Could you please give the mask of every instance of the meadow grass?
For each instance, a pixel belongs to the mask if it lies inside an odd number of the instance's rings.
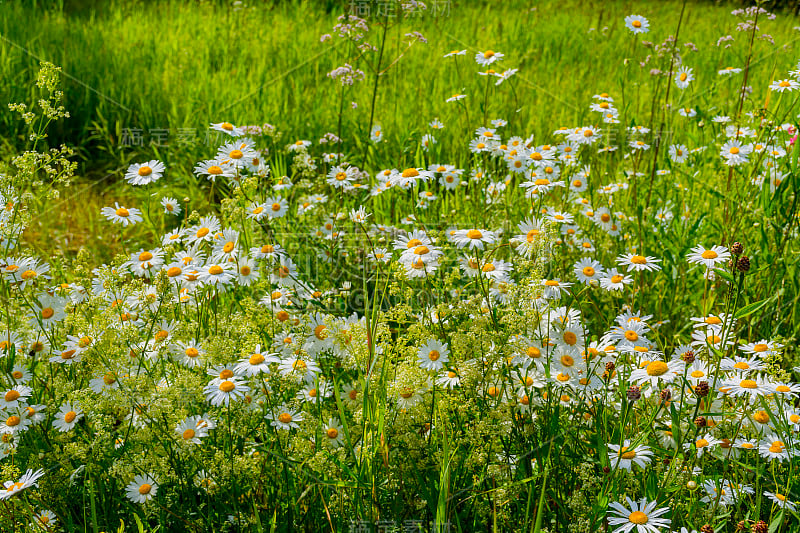
[[[651,31],[638,36],[626,27],[627,5],[613,2],[451,2],[447,16],[357,21],[371,27],[363,38],[335,33],[344,5],[282,2],[241,10],[219,3],[105,3],[100,8],[0,3],[2,97],[29,105],[3,114],[5,165],[1,182],[0,436],[1,527],[8,530],[358,530],[392,526],[438,531],[732,531],[791,531],[797,528],[798,337],[800,333],[800,250],[798,246],[797,35],[791,15],[757,16],[706,3],[637,2],[634,12],[648,18]],[[167,146],[120,146],[126,128],[170,130]],[[327,75],[345,63],[364,71],[366,79],[349,86]],[[78,154],[41,155],[66,140]],[[194,130],[204,141],[179,143],[175,131]],[[500,84],[483,71],[520,69]],[[678,87],[680,66],[691,67],[694,79]],[[357,48],[366,40],[376,48],[362,55]]]

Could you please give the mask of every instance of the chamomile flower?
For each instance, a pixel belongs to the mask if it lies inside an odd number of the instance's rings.
[[[344,435],[343,428],[339,421],[335,418],[331,417],[326,424],[323,425],[323,441],[335,448],[341,446],[344,441]]]
[[[163,197],[160,203],[164,209],[164,214],[174,215],[176,216],[180,214],[182,210],[180,205],[175,198],[167,197]]]
[[[299,422],[303,421],[303,417],[301,413],[283,404],[266,415],[266,418],[271,421],[270,424],[278,429],[284,430],[299,429]]]
[[[645,18],[639,15],[630,15],[624,18],[625,25],[632,33],[637,34],[643,34],[649,32],[649,21]]]
[[[729,166],[736,166],[748,162],[748,156],[752,151],[752,145],[744,144],[740,141],[736,139],[730,139],[721,148],[720,155],[725,160],[725,164]]]
[[[745,353],[755,355],[762,358],[779,354],[784,345],[770,340],[763,339],[756,342],[741,345],[739,349]]]
[[[162,162],[155,160],[151,160],[145,163],[139,164],[134,163],[130,165],[124,177],[129,184],[134,185],[146,185],[154,182],[162,177],[165,167]]]
[[[20,477],[19,481],[5,481],[1,490],[0,488],[0,500],[5,500],[30,487],[38,485],[38,481],[44,474],[43,468],[36,471],[29,469]]]
[[[261,351],[261,346],[258,344],[252,354],[240,360],[234,369],[237,375],[251,376],[255,376],[262,373],[270,373],[269,364],[279,362],[279,358],[274,354]]]
[[[497,239],[497,235],[493,232],[486,230],[476,229],[471,229],[457,230],[451,239],[458,248],[466,248],[483,250],[485,245],[494,243]]]
[[[759,397],[763,397],[774,393],[775,390],[772,384],[763,378],[738,377],[724,381],[719,390],[731,396],[736,397],[740,396],[747,397],[751,401],[755,401]]]
[[[683,361],[677,360],[672,360],[667,363],[660,361],[650,361],[642,368],[638,368],[631,373],[630,381],[639,385],[649,383],[651,387],[658,388],[660,382],[671,383],[683,372]]]
[[[789,92],[794,91],[800,88],[800,82],[791,79],[777,80],[770,84],[769,89],[776,92]]]
[[[646,256],[635,254],[625,254],[617,257],[617,264],[626,267],[628,272],[635,271],[654,271],[662,269],[657,263],[661,260],[654,257]]]
[[[445,364],[449,362],[449,351],[448,346],[434,339],[431,339],[418,349],[419,364],[423,369],[438,371],[442,369]]]
[[[482,66],[486,66],[490,65],[495,62],[501,60],[504,56],[504,54],[490,50],[485,51],[476,53],[475,59],[478,64]]]
[[[229,135],[232,137],[238,137],[244,134],[244,130],[228,122],[222,122],[220,123],[213,123],[210,125],[210,129],[224,133]]]
[[[591,281],[600,280],[604,274],[604,269],[601,263],[590,258],[584,258],[573,265],[573,272],[580,282],[587,284]]]
[[[600,286],[604,289],[611,291],[616,291],[623,290],[626,285],[633,282],[633,278],[629,276],[619,273],[616,268],[610,268],[600,279]]]
[[[120,224],[124,227],[144,221],[140,210],[135,208],[127,208],[119,205],[116,201],[114,207],[105,207],[101,209],[101,214],[108,220],[113,223]]]
[[[683,446],[685,450],[689,450],[693,447],[696,449],[697,457],[702,457],[707,452],[709,452],[722,442],[718,439],[714,438],[710,433],[706,433],[705,435],[701,436],[694,441],[685,443]]]
[[[782,509],[788,508],[791,512],[796,512],[797,508],[796,503],[791,502],[787,497],[787,496],[781,493],[775,493],[766,491],[762,494],[767,497],[777,506]]]
[[[694,79],[693,69],[685,66],[681,66],[678,71],[675,75],[674,80],[677,87],[682,90],[687,88]]]
[[[218,178],[231,178],[236,175],[236,171],[233,166],[220,160],[213,159],[211,160],[206,160],[201,162],[194,168],[193,172],[200,176],[205,176],[208,180],[213,182]]]
[[[688,262],[694,264],[705,265],[707,269],[713,269],[722,264],[726,264],[730,257],[730,253],[726,247],[717,245],[707,249],[701,245],[699,245],[691,249],[691,253],[687,255]]]
[[[181,440],[183,442],[189,444],[201,444],[201,439],[208,436],[208,428],[202,419],[202,417],[196,416],[190,416],[178,423],[175,429],[175,432]]]
[[[660,517],[669,512],[669,507],[657,508],[657,501],[648,502],[645,497],[636,502],[626,497],[628,508],[617,502],[612,502],[609,506],[608,523],[613,528],[611,533],[630,533],[636,529],[636,533],[657,533],[670,526],[670,519]]]
[[[790,450],[783,439],[774,433],[766,436],[759,444],[759,454],[763,457],[769,460],[787,461],[797,454],[794,450]]]
[[[632,447],[630,441],[626,438],[622,446],[609,443],[607,446],[609,450],[609,461],[613,469],[621,468],[630,471],[634,465],[644,469],[649,465],[652,460],[653,453],[650,448],[641,444]]]
[[[83,417],[83,411],[76,405],[66,402],[60,409],[56,415],[52,425],[60,431],[65,432],[70,431]]]
[[[250,389],[247,385],[236,376],[232,376],[226,379],[212,380],[204,389],[204,393],[208,401],[213,405],[219,406],[223,405],[227,406],[232,401],[237,401],[244,397]]]
[[[158,486],[155,480],[151,475],[147,474],[148,475],[136,475],[132,481],[126,486],[126,497],[134,503],[141,504],[151,500],[156,495],[158,488]]]

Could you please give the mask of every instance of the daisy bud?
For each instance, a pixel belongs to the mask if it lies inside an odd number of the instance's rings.
[[[640,388],[634,385],[629,387],[627,391],[627,397],[629,401],[634,402],[640,399],[641,395]]]
[[[745,273],[750,269],[750,259],[746,256],[741,256],[736,263],[736,267],[740,272]]]
[[[769,529],[768,525],[765,521],[761,520],[751,525],[751,533],[768,533]]]
[[[695,356],[694,351],[690,350],[683,354],[682,359],[686,364],[692,364],[695,360]]]
[[[743,244],[737,241],[732,244],[730,248],[731,253],[737,256],[738,256],[742,254],[744,249]]]
[[[707,396],[710,388],[708,382],[702,381],[696,385],[695,390],[695,394],[700,398]]]
[[[686,485],[687,489],[692,490],[692,491],[697,489],[697,482],[693,480],[689,480]]]
[[[707,426],[707,421],[705,417],[699,416],[695,418],[694,423],[698,428],[702,428]]]
[[[670,401],[672,396],[670,389],[663,389],[660,393],[660,395],[661,401],[665,403]]]

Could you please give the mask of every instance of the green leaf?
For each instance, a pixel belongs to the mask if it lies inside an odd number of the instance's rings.
[[[739,319],[750,315],[764,307],[769,300],[769,298],[763,300],[751,303],[741,308],[734,314],[734,318]]]
[[[713,269],[713,270],[718,276],[727,281],[731,283],[735,282],[734,281],[733,275],[729,272],[725,270],[721,269]]]

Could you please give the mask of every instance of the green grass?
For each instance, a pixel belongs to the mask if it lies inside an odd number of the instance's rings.
[[[134,156],[133,150],[118,147],[123,128],[167,128],[175,135],[179,128],[194,128],[201,136],[208,123],[226,120],[239,124],[271,123],[284,132],[286,141],[304,137],[315,141],[326,132],[338,132],[339,86],[324,75],[353,57],[347,46],[320,42],[320,35],[329,33],[343,7],[329,1],[327,13],[319,2],[286,2],[259,4],[253,10],[236,11],[221,3],[196,4],[177,1],[107,2],[75,12],[29,7],[24,1],[0,4],[0,73],[5,81],[0,90],[0,102],[25,100],[40,57],[61,66],[68,77],[63,84],[72,118],[51,133],[54,141],[66,141],[81,148],[85,172],[92,174],[116,168]],[[379,156],[382,164],[400,164],[400,150],[414,146],[427,122],[437,116],[447,125],[440,140],[445,146],[482,122],[485,78],[478,76],[472,57],[478,50],[493,49],[507,54],[500,68],[520,68],[517,76],[499,88],[489,87],[489,117],[503,117],[519,130],[542,136],[559,124],[570,125],[593,121],[587,108],[591,96],[602,90],[625,100],[624,118],[648,121],[652,96],[660,80],[639,74],[638,62],[650,51],[634,45],[622,21],[624,2],[548,1],[534,3],[517,1],[499,2],[452,1],[448,16],[413,18],[389,29],[384,67],[404,51],[403,34],[416,29],[428,38],[428,44],[417,43],[381,77],[374,115],[388,137]],[[728,14],[735,7],[690,1],[680,37],[696,44],[701,53],[686,52],[685,58],[699,77],[680,105],[705,106],[718,94],[730,102],[738,86],[717,77],[716,70],[728,65],[742,66],[742,33],[735,32],[735,19]],[[791,16],[762,24],[781,46],[756,41],[752,85],[759,87],[794,64],[797,49]],[[371,77],[345,94],[345,102],[357,101],[359,109],[344,112],[342,131],[347,152],[357,152],[356,139],[367,139],[372,86]],[[679,2],[641,1],[628,10],[647,14],[657,31],[645,36],[660,41],[675,30]],[[162,149],[159,154],[167,160],[193,161],[203,155],[203,147],[188,150]],[[468,124],[458,104],[444,104],[447,97],[462,90],[467,94],[471,110]],[[732,33],[739,41],[733,50],[715,47],[717,38]],[[457,62],[442,55],[453,49],[468,49],[468,55]],[[10,117],[4,114],[0,123],[6,132],[18,131]],[[367,39],[377,46],[381,29],[374,25]],[[464,146],[452,146],[455,156],[465,158]],[[366,56],[374,64],[377,53]],[[668,71],[662,61],[654,66]]]

